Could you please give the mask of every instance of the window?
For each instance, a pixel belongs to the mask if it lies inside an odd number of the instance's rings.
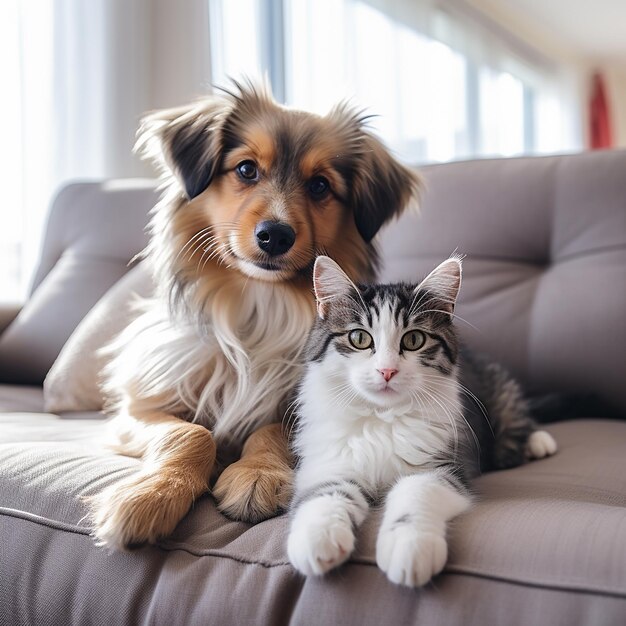
[[[5,97],[0,99],[0,119],[5,120],[0,153],[0,175],[2,179],[2,202],[0,206],[0,301],[18,302],[22,300],[39,251],[41,227],[54,184],[50,172],[50,163],[54,161],[51,148],[53,131],[56,120],[52,97],[52,33],[53,9],[49,3],[24,3],[13,0],[0,3],[0,67]]]
[[[506,156],[524,153],[525,148],[532,152],[532,145],[525,146],[525,116],[524,85],[521,80],[509,73],[495,71],[488,67],[483,67],[479,73],[479,82],[480,123],[481,151],[488,154],[498,154]]]
[[[276,97],[287,104],[324,114],[339,99],[349,99],[379,116],[372,120],[373,128],[403,160],[414,162],[437,162],[481,156],[509,156],[571,150],[581,148],[574,115],[564,113],[576,97],[560,88],[562,82],[548,62],[522,50],[499,33],[455,13],[454,3],[442,1],[428,9],[428,3],[402,2],[391,3],[357,0],[211,0],[211,34],[214,84],[226,84],[228,76],[269,76]]]

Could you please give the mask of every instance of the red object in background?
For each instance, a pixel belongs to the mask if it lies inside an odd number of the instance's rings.
[[[590,129],[590,145],[591,149],[600,149],[613,147],[613,140],[612,127],[608,102],[604,81],[601,74],[596,72],[592,77],[592,81],[589,117]]]

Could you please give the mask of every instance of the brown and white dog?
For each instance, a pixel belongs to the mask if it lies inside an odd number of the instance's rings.
[[[164,193],[151,215],[151,241],[145,254],[156,284],[156,296],[143,305],[142,314],[117,339],[105,383],[120,453],[143,459],[141,472],[112,486],[90,500],[95,537],[101,544],[117,548],[169,535],[197,498],[209,489],[218,450],[234,447],[242,457],[223,470],[212,490],[221,511],[235,519],[256,522],[276,514],[289,500],[292,479],[291,458],[280,424],[300,373],[299,356],[315,313],[310,274],[317,254],[332,256],[356,282],[373,279],[378,261],[373,238],[386,221],[400,213],[419,190],[418,174],[400,165],[364,126],[365,118],[342,103],[324,117],[279,106],[265,88],[237,84],[233,91],[182,107],[149,114],[140,125],[138,148],[157,163],[163,175]]]

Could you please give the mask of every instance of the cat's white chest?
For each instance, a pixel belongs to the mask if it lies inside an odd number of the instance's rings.
[[[429,465],[437,453],[448,448],[450,435],[446,428],[436,428],[424,420],[424,416],[415,411],[399,414],[388,410],[384,412],[375,412],[354,422],[354,434],[347,436],[348,460],[359,474],[371,476],[371,480],[378,485],[387,486],[401,476],[409,474]]]
[[[420,452],[417,446],[417,430],[397,420],[391,421],[380,419],[377,415],[363,419],[355,424],[355,434],[347,439],[350,463],[359,474],[371,475],[371,480],[378,484],[387,485],[414,467],[422,465],[428,461],[428,457]]]
[[[390,409],[379,411],[325,406],[323,410],[320,403],[317,415],[306,415],[305,425],[299,435],[298,447],[303,461],[298,476],[298,488],[302,489],[319,480],[320,471],[327,472],[329,480],[336,476],[356,477],[374,490],[388,487],[401,477],[429,468],[437,455],[448,450],[453,441],[453,433],[448,422],[442,420],[441,412],[429,407],[408,407],[404,410]]]

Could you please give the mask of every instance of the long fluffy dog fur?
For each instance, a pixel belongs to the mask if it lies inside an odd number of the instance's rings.
[[[420,188],[417,174],[399,164],[364,126],[365,117],[342,104],[323,117],[278,106],[266,89],[244,84],[221,96],[204,98],[188,106],[149,114],[141,123],[137,148],[160,168],[164,187],[162,198],[152,211],[150,243],[145,253],[157,286],[155,297],[143,304],[143,313],[116,340],[104,387],[117,438],[118,452],[143,459],[141,472],[108,488],[90,501],[97,542],[119,548],[169,535],[197,497],[207,490],[216,471],[216,449],[242,455],[222,472],[212,490],[221,511],[234,518],[254,522],[276,514],[288,501],[292,480],[291,459],[280,426],[292,390],[300,374],[299,356],[315,313],[310,274],[316,255],[323,253],[337,260],[355,281],[372,279],[378,259],[373,238],[384,223],[404,209]],[[268,257],[253,235],[257,224],[265,220],[279,221],[292,227],[296,237],[292,247],[280,256]],[[240,168],[243,162],[253,163],[254,170]],[[257,173],[253,181],[241,174]]]

